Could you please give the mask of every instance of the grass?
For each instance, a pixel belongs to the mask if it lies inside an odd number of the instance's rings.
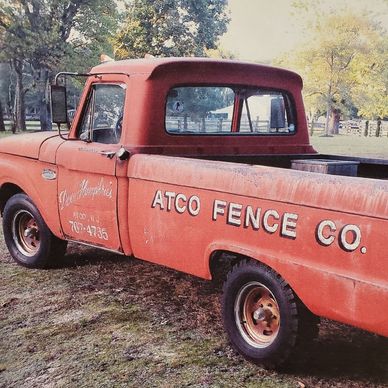
[[[374,137],[362,137],[354,135],[337,135],[333,137],[311,136],[311,142],[313,145],[320,153],[331,154],[361,156],[369,157],[388,158],[388,137],[382,137],[378,138]]]
[[[0,131],[0,138],[7,137],[13,134],[11,133],[13,132],[8,131],[2,132],[4,131]]]
[[[309,350],[308,359],[285,373],[271,372],[251,364],[232,351],[225,336],[220,319],[219,289],[211,283],[180,273],[130,258],[122,258],[94,249],[71,245],[67,256],[52,270],[29,270],[14,264],[5,247],[0,230],[0,387],[7,387],[179,387],[183,386],[204,387],[304,387],[382,387],[388,384],[388,352],[386,339],[328,321],[322,321],[319,340]]]
[[[224,333],[220,317],[219,287],[191,276],[133,259],[120,257],[94,249],[71,245],[65,258],[50,270],[29,270],[14,264],[6,248],[0,226],[0,387],[182,387],[186,386],[201,387],[388,387],[388,339],[326,320],[321,321],[319,339],[308,350],[307,359],[302,359],[292,368],[282,373],[265,370],[244,360],[231,349]],[[312,137],[313,144],[323,153],[374,153],[388,157],[388,139],[338,137],[332,138]]]
[[[38,121],[26,121],[27,132],[30,131],[36,131],[40,130],[40,122]],[[0,138],[6,137],[12,135],[12,133],[10,129],[11,128],[10,121],[5,121],[5,125],[6,131],[0,131]],[[17,132],[17,134],[21,133],[23,132]]]
[[[2,243],[0,249],[2,254],[0,295],[1,317],[1,347],[0,376],[3,386],[20,386],[39,387],[53,384],[57,386],[142,386],[222,385],[227,381],[234,385],[254,385],[259,375],[264,387],[289,387],[296,386],[292,377],[282,377],[274,376],[243,361],[231,352],[223,335],[218,319],[219,308],[217,294],[211,285],[188,276],[130,259],[119,260],[115,256],[74,246],[66,260],[56,269],[49,271],[27,270],[12,263]]]

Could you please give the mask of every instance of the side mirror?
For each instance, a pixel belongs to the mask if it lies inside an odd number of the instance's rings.
[[[286,127],[285,126],[285,109],[284,102],[283,98],[279,96],[280,97],[272,98],[271,101],[271,111],[270,124],[270,128],[275,128],[277,129]]]
[[[51,85],[51,103],[52,117],[52,121],[57,124],[68,124],[67,109],[67,104],[66,87],[57,85]]]

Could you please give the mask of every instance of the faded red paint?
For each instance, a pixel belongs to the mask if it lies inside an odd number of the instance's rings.
[[[133,252],[136,256],[205,278],[210,278],[208,261],[211,254],[217,250],[236,252],[263,262],[273,268],[287,280],[302,300],[315,314],[346,322],[388,336],[386,311],[388,307],[388,287],[386,273],[385,233],[388,216],[388,183],[372,180],[367,186],[362,178],[338,177],[258,166],[235,165],[231,167],[229,163],[211,162],[157,156],[137,155],[130,159],[130,193],[141,200],[141,205],[130,207],[129,221]],[[164,210],[158,205],[153,208],[152,203],[158,190],[185,194],[186,199],[194,195],[200,197],[201,209],[197,216],[190,215],[188,211],[179,214],[173,203],[169,212],[167,208],[168,198],[164,197]],[[355,251],[347,251],[341,245],[339,238],[341,230],[346,225],[355,225],[361,230],[361,242]],[[332,220],[336,226],[336,232],[325,227],[324,234],[335,236],[334,242],[328,246],[321,245],[317,237],[317,227],[324,220]],[[248,205],[254,209],[261,208],[259,230],[244,226],[244,211]],[[283,217],[286,213],[297,214],[296,228],[288,226],[287,231],[295,231],[296,237],[282,236]],[[279,219],[270,216],[269,223],[278,225],[276,232],[268,233],[263,225],[263,213],[274,209],[279,215]],[[227,210],[229,203],[242,204],[241,217],[233,216],[234,224],[228,224]],[[227,203],[224,214],[218,215],[216,220],[212,219],[214,200],[220,200]],[[371,299],[365,304],[365,298],[368,294],[380,297]],[[351,233],[345,237],[348,242],[354,242]]]
[[[312,155],[316,153],[309,143],[301,92],[302,82],[299,76],[291,72],[258,65],[208,60],[170,59],[113,62],[95,67],[91,73],[113,73],[89,77],[70,134],[71,141],[64,141],[51,132],[13,137],[0,142],[0,186],[12,184],[20,188],[34,201],[52,232],[59,237],[82,242],[138,257],[207,279],[211,277],[209,263],[212,253],[221,250],[242,254],[267,264],[284,277],[309,309],[316,314],[354,325],[388,337],[388,283],[386,267],[385,233],[388,223],[388,181],[332,176],[270,167],[204,160],[198,157],[269,155]],[[262,137],[240,136],[170,136],[164,129],[165,98],[171,87],[205,83],[279,88],[291,94],[296,108],[297,132],[292,136],[268,136]],[[76,132],[83,113],[82,109],[92,83],[123,83],[127,86],[122,135],[119,145],[87,143],[76,139]],[[104,157],[105,152],[117,152],[122,145],[131,153],[129,160]],[[51,180],[42,177],[42,173],[56,177]]]

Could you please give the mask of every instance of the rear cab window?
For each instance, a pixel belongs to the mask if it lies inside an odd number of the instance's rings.
[[[231,135],[293,135],[296,131],[295,116],[291,97],[286,93],[279,90],[271,90],[252,87],[212,86],[183,86],[172,88],[169,92],[167,97],[165,115],[165,130],[170,134]]]

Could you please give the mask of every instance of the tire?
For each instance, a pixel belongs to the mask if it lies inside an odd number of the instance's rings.
[[[267,368],[275,369],[284,365],[297,345],[302,344],[302,329],[308,327],[301,322],[302,316],[306,317],[312,315],[301,303],[285,280],[278,274],[267,266],[257,262],[244,260],[234,266],[229,273],[223,287],[222,308],[224,327],[235,350],[251,362],[262,365]],[[308,336],[312,338],[316,330],[310,327]]]
[[[64,256],[67,246],[67,242],[54,236],[47,226],[37,208],[28,196],[24,194],[16,194],[8,200],[5,206],[3,214],[3,231],[6,244],[11,255],[16,262],[21,265],[30,268],[44,268],[48,267],[51,259],[58,259]]]

